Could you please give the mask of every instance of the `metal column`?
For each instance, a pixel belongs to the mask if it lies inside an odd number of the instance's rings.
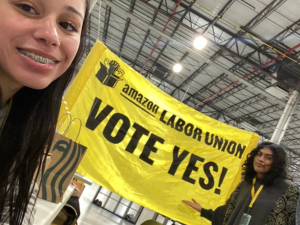
[[[289,123],[290,119],[297,104],[299,99],[299,92],[295,90],[294,90],[291,95],[289,100],[279,121],[274,132],[272,136],[271,141],[279,145],[285,133],[287,127]]]
[[[98,0],[91,0],[90,3],[90,9],[89,13],[91,13],[91,12],[95,6]],[[100,6],[101,4],[101,0],[100,1]]]

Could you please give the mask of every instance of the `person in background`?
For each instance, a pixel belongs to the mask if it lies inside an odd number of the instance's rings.
[[[243,179],[227,201],[226,205],[220,207],[213,211],[203,208],[196,200],[192,199],[192,201],[183,200],[184,203],[201,213],[201,216],[211,221],[213,225],[237,225],[241,224],[250,225],[278,225],[282,224],[289,225],[295,225],[296,206],[299,196],[299,190],[292,182],[286,179],[287,175],[286,170],[287,161],[284,149],[278,145],[270,142],[263,142],[256,147],[252,152],[248,154],[247,159],[243,165]]]
[[[38,174],[44,168],[43,155],[48,152],[55,133],[55,129],[63,94],[75,71],[77,65],[84,51],[89,4],[89,0],[0,0],[0,7],[0,91],[0,163],[1,167],[0,178],[0,224],[26,225],[33,223],[34,208],[38,187],[35,182],[37,178],[34,174]]]

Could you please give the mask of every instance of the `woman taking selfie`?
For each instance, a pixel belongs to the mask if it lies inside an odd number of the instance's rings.
[[[54,135],[58,115],[64,90],[70,81],[84,50],[85,39],[89,4],[88,0],[0,0],[0,13],[1,17],[0,24],[0,86],[1,90],[0,119],[0,163],[1,167],[0,178],[0,224],[6,224],[21,225],[32,224],[34,212],[33,207],[35,203],[38,188],[34,181],[38,178],[34,177],[36,169],[41,170],[44,166],[42,162],[45,149],[49,150]]]
[[[296,207],[299,194],[298,188],[290,181],[286,179],[286,154],[283,148],[270,142],[263,142],[256,147],[248,156],[246,161],[243,166],[243,176],[244,180],[237,187],[228,200],[225,206],[221,206],[214,211],[202,208],[200,204],[192,198],[192,201],[183,200],[184,203],[201,213],[201,216],[206,218],[211,221],[213,225],[238,225],[242,224],[249,225],[278,225],[282,224],[289,225],[295,225],[295,219]]]

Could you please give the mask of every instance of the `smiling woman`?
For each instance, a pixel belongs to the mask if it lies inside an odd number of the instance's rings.
[[[295,218],[296,209],[299,192],[297,187],[290,181],[286,179],[286,154],[283,148],[271,142],[263,142],[256,147],[248,156],[246,161],[243,166],[243,180],[238,186],[232,194],[225,205],[220,207],[215,210],[210,210],[204,209],[194,198],[192,202],[184,200],[183,202],[191,207],[201,213],[201,216],[206,218],[211,221],[213,225],[238,225],[242,224],[253,225],[296,225]]]
[[[0,0],[0,7],[0,80],[1,96],[0,113],[0,163],[1,167],[0,178],[0,224],[32,224],[33,211],[37,189],[33,182],[37,178],[33,176],[36,169],[41,170],[44,166],[42,160],[45,148],[48,151],[54,135],[58,115],[63,93],[71,79],[84,50],[89,4],[89,0],[53,0],[49,1],[39,0]]]

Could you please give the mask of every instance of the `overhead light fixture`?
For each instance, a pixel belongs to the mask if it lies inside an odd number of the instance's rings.
[[[193,43],[193,45],[196,49],[200,50],[204,48],[207,44],[207,39],[203,36],[200,36],[196,37]]]
[[[180,63],[176,63],[173,67],[173,71],[176,73],[179,73],[182,69],[182,65]]]

